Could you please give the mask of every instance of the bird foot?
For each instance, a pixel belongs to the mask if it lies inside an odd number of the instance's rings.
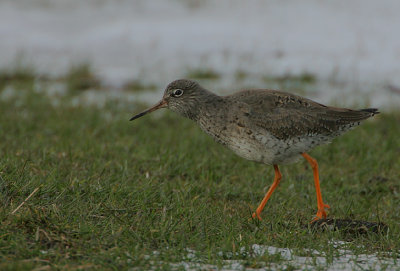
[[[261,221],[262,220],[259,213],[257,212],[256,212],[252,214],[252,218],[254,219],[258,218],[257,219]]]
[[[329,209],[331,207],[327,204],[322,204],[322,207],[319,207],[319,208],[316,215],[312,221],[311,222],[311,223],[316,221],[320,219],[326,219],[327,215],[325,209],[325,208]]]

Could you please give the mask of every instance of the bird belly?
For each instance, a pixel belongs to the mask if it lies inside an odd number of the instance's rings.
[[[328,136],[318,135],[309,135],[302,137],[296,137],[283,140],[277,138],[267,132],[263,131],[262,133],[256,133],[250,136],[241,134],[241,136],[237,136],[233,139],[229,140],[227,147],[234,151],[238,155],[246,159],[272,165],[273,164],[288,164],[297,162],[302,157],[301,154],[310,150],[316,146],[330,142],[332,138]]]
[[[306,134],[301,136],[284,139],[277,138],[266,130],[253,127],[251,129],[240,123],[232,122],[228,121],[226,126],[220,127],[206,121],[199,122],[201,129],[214,138],[214,140],[230,149],[235,153],[245,159],[271,165],[276,164],[288,164],[296,162],[301,156],[301,154],[310,150],[315,146],[330,142],[335,136],[315,134]]]
[[[307,152],[319,145],[328,143],[334,138],[326,135],[305,135],[303,136],[294,137],[284,140],[280,140],[276,141],[274,157],[273,163],[278,164],[288,164],[296,162],[300,158],[302,153]]]
[[[262,144],[255,136],[251,130],[235,125],[227,125],[221,129],[213,129],[214,125],[204,125],[204,123],[199,123],[202,130],[212,137],[215,141],[225,146],[230,149],[239,156],[248,160],[271,164],[269,161],[272,161],[274,152],[269,148],[269,144]],[[265,140],[265,142],[270,142],[269,140]]]
[[[230,140],[229,144],[226,146],[233,151],[238,155],[248,160],[259,162],[267,164],[271,164],[274,159],[274,151],[266,145],[262,145],[258,142],[253,140],[249,140],[245,137],[241,138],[242,137],[236,137]]]
[[[277,146],[274,140],[274,137],[268,133],[257,133],[251,130],[244,128],[233,129],[234,132],[226,136],[219,137],[219,139],[223,141],[222,144],[227,146],[230,149],[236,154],[248,160],[254,161],[267,164],[274,164],[276,157],[276,151]]]

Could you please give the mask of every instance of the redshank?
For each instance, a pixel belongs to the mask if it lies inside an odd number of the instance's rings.
[[[163,97],[156,105],[134,116],[130,121],[161,108],[168,108],[175,112],[196,122],[202,130],[212,137],[219,143],[227,147],[240,156],[246,159],[274,166],[275,175],[274,181],[256,210],[252,217],[261,219],[260,214],[271,195],[278,185],[281,179],[281,174],[278,165],[296,162],[300,157],[304,157],[312,167],[317,199],[318,210],[314,220],[326,218],[326,209],[330,206],[324,203],[321,193],[317,161],[306,153],[314,147],[329,142],[334,138],[355,127],[362,121],[379,113],[375,108],[356,110],[326,106],[303,97],[280,91],[263,89],[255,90],[243,90],[228,96],[219,96],[207,90],[192,80],[181,79],[172,82],[166,87]]]

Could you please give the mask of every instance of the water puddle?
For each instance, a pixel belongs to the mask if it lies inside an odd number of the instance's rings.
[[[220,266],[204,263],[197,259],[195,251],[187,249],[187,260],[181,262],[168,264],[171,269],[198,270],[216,270],[225,271],[248,270],[269,270],[274,269],[283,270],[287,269],[292,270],[313,270],[317,268],[321,268],[325,270],[393,270],[400,269],[400,260],[396,260],[392,258],[379,256],[376,254],[355,254],[350,250],[343,248],[351,244],[343,241],[338,241],[333,244],[337,250],[335,254],[339,255],[330,259],[317,250],[305,250],[309,256],[300,256],[295,254],[292,249],[261,245],[255,244],[250,247],[251,254],[243,248],[237,254],[249,257],[250,260],[256,257],[262,256],[266,254],[280,260],[273,262],[263,262],[251,263],[249,266],[249,261],[241,260],[229,260],[235,254],[231,253],[220,253],[223,257],[229,259],[223,261]],[[161,263],[154,264],[156,266]],[[154,254],[157,255],[156,251]]]

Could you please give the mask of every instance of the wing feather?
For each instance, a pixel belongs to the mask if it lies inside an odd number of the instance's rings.
[[[337,135],[349,129],[361,121],[370,117],[377,113],[375,109],[359,110],[354,110],[343,108],[329,107],[299,96],[284,92],[268,90],[248,90],[239,92],[228,97],[232,98],[237,101],[239,101],[247,106],[247,118],[251,125],[264,129],[279,139],[285,139],[302,136],[319,134],[320,135]]]

